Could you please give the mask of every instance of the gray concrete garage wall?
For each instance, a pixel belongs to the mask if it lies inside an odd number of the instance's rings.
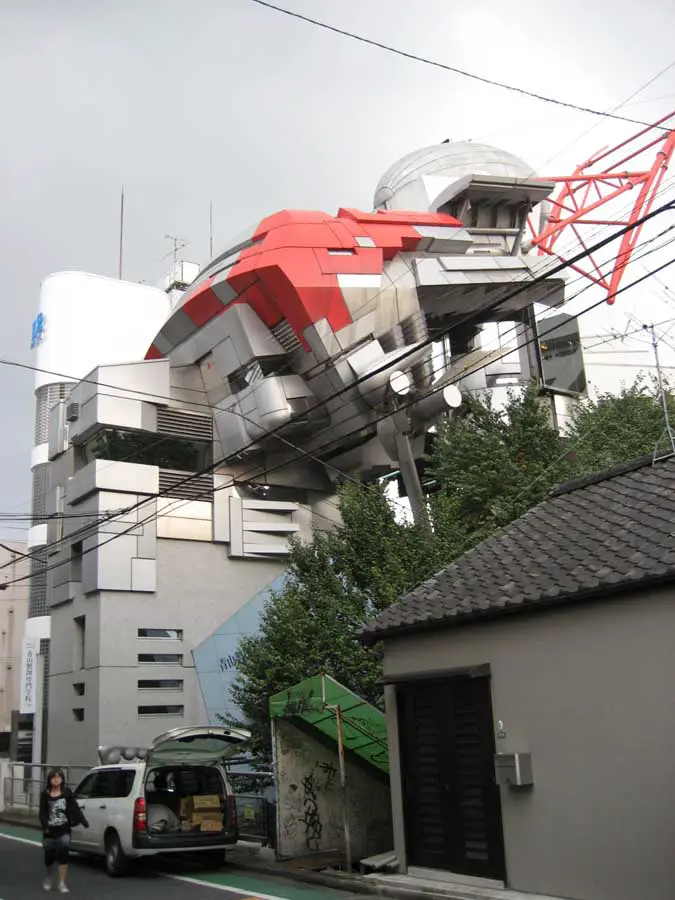
[[[497,741],[498,752],[531,751],[535,786],[524,794],[501,789],[508,886],[516,889],[584,900],[663,900],[674,895],[675,877],[675,591],[659,589],[615,601],[582,605],[527,616],[519,615],[484,624],[446,629],[386,641],[384,661],[386,676],[395,677],[489,663],[491,667],[494,718],[503,722],[506,737]],[[400,783],[394,770],[400,756],[391,748],[392,795],[398,854],[404,857]],[[390,739],[396,739],[395,717],[390,715]]]

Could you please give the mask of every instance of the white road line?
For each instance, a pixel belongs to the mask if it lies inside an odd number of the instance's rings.
[[[247,898],[255,898],[255,900],[285,900],[278,895],[270,895],[240,888],[230,887],[226,885],[216,884],[212,882],[184,876],[167,875],[168,878],[192,884],[203,887],[213,888],[213,889],[240,895]]]
[[[9,840],[33,846],[40,846],[41,842],[37,840],[26,839],[21,837],[0,832],[0,838]]]
[[[167,875],[161,875],[163,877],[225,892],[236,894],[243,897],[250,898],[255,897],[255,900],[286,900],[278,895],[271,895],[243,889],[228,886],[185,876]],[[32,846],[39,847],[41,842],[37,840],[33,840],[0,832],[0,839],[5,839]]]

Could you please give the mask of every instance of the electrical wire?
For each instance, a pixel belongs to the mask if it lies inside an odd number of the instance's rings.
[[[352,32],[263,0],[248,0],[251,2],[268,9],[315,26],[319,28],[413,61],[421,63],[485,84],[551,104],[607,119],[612,119],[637,125],[648,126],[651,124],[638,119],[617,115],[612,112],[598,110],[548,96],[471,72],[397,48],[384,43]],[[654,80],[674,66],[675,62],[665,68]]]
[[[435,335],[434,338],[426,342],[426,344],[433,343],[437,342],[439,335]],[[349,389],[354,387],[356,385],[349,385],[343,390],[349,390]],[[52,373],[58,376],[57,377],[66,377],[68,376],[64,376],[60,373]],[[319,462],[323,465],[326,465],[326,462],[323,460],[316,460]],[[374,373],[370,373],[368,377],[372,377],[376,374],[379,374],[376,372],[372,372]],[[551,275],[553,273],[549,272],[548,272],[544,274],[546,278],[547,277]],[[584,258],[582,257],[587,254],[584,253],[580,254],[577,258]],[[589,252],[593,252],[593,251],[598,248],[589,248]],[[651,215],[653,215],[659,212],[659,210],[655,210]],[[287,442],[291,446],[295,447],[295,445],[291,442]],[[568,264],[564,264],[559,267],[563,268]],[[458,323],[455,323],[452,327],[452,328],[456,327]],[[331,398],[327,398],[326,402],[330,402]],[[95,527],[95,523],[92,523],[90,527]],[[210,262],[210,267],[212,267],[214,262]],[[413,349],[415,350],[416,353],[419,348],[417,347]],[[570,264],[574,262],[576,260],[572,260],[571,259]],[[619,236],[618,234],[613,236],[614,238]],[[601,241],[601,244],[597,246],[602,246],[604,245]],[[69,539],[72,539],[72,535],[69,535]],[[644,221],[645,220],[650,217],[644,217]],[[117,386],[111,386],[113,387],[117,390]],[[637,226],[637,224],[641,224],[641,222],[639,223],[635,223]],[[280,439],[285,441],[285,439],[281,438]],[[175,489],[175,485],[172,489],[172,490]],[[230,412],[235,412],[232,410],[230,410]],[[119,514],[124,514],[124,510],[123,512]],[[613,239],[612,238],[611,236],[609,240]],[[163,441],[166,438],[162,438]],[[340,473],[343,475],[346,473]],[[283,426],[281,427],[285,427],[287,426]],[[192,476],[190,477],[194,477],[196,476]],[[554,270],[557,271],[558,269]],[[423,345],[420,346],[424,346],[424,343]],[[7,363],[7,361],[4,362]],[[194,405],[196,404],[191,404]],[[286,423],[289,424],[291,423]],[[254,443],[256,442],[251,442]],[[311,459],[311,454],[310,457]]]
[[[132,522],[129,527],[118,533],[113,534],[107,539],[83,551],[80,557],[99,548],[123,535],[128,533],[157,518],[157,513],[153,512],[145,519],[140,522]],[[70,559],[46,566],[37,572],[33,572],[18,578],[6,582],[6,586],[24,581],[53,570],[69,563]],[[596,308],[605,302],[604,298],[592,304],[584,310],[569,318],[576,319]],[[641,283],[651,275],[645,275],[633,282],[619,289],[616,294],[622,293]],[[227,487],[231,487],[243,483],[234,476],[227,485],[223,485],[216,489],[209,489],[206,493],[210,494],[215,493],[215,490],[221,490]],[[545,336],[549,332],[545,332],[541,335],[536,335],[523,342],[517,349],[518,350]],[[671,265],[675,264],[675,258],[659,266],[654,272],[659,272]],[[280,463],[275,469],[267,470],[266,474],[289,465],[291,461],[286,460]],[[157,496],[149,497],[146,501],[141,501],[129,509],[129,511],[138,507],[149,500],[155,500]],[[389,412],[376,420],[379,422],[391,416],[395,412]],[[179,500],[175,501],[180,505],[190,502],[190,500]],[[431,391],[425,396],[430,396],[439,390]],[[509,355],[514,350],[507,350],[504,355]],[[415,400],[406,405],[410,407]],[[399,410],[406,407],[402,406]],[[194,474],[190,477],[195,478]],[[255,479],[249,479],[249,482]],[[551,331],[555,331],[554,327]],[[259,478],[259,475],[254,476]],[[484,368],[485,366],[479,367]]]
[[[210,466],[205,470],[200,470],[199,472],[190,474],[184,479],[171,487],[172,488],[167,489],[167,493],[176,489],[180,485],[192,480],[197,477],[199,477],[207,471],[211,471],[217,466],[222,464],[226,460],[221,460]],[[313,454],[299,448],[294,443],[290,442],[283,438],[280,438],[288,445],[295,449],[300,450],[303,455],[307,458],[313,458],[322,465],[330,466],[331,465],[324,460],[321,460],[317,458],[315,453]],[[633,227],[636,227],[641,224],[643,220],[645,221],[650,218],[670,208],[670,205],[666,204],[665,206],[655,210],[647,216],[635,223],[631,226],[627,226],[623,231],[626,231]],[[123,510],[111,516],[106,517],[106,519],[100,520],[99,524],[102,524],[110,519],[118,516],[127,514],[127,512],[136,507],[155,498],[151,497],[143,501],[141,501],[133,507],[128,508],[127,510]],[[594,252],[599,246],[603,246],[610,241],[617,238],[621,233],[612,236],[594,247],[589,248],[589,252]],[[348,390],[355,385],[348,385],[347,388],[335,393],[332,398],[327,398],[325,402],[330,402],[330,400],[347,390]],[[22,367],[31,368],[36,368],[34,367],[29,367],[24,364],[10,362],[10,361],[5,360],[0,362],[7,364],[17,365]],[[433,343],[437,340],[439,336],[437,334],[434,338],[429,340],[425,342],[426,344]],[[264,437],[268,437],[274,434],[274,432],[279,430],[279,428],[275,429],[275,430],[265,433]],[[95,522],[85,527],[89,529],[97,527],[97,523]],[[556,271],[557,271],[565,267],[565,264],[562,264],[556,267]],[[339,471],[341,470],[336,470],[337,474],[338,474],[344,477],[346,474]],[[255,443],[258,443],[262,438],[258,438],[256,441],[252,441],[250,446]],[[455,322],[450,329],[447,329],[448,332],[458,325]],[[59,373],[51,373],[59,377],[66,377]],[[105,383],[97,382],[98,387],[105,386]],[[108,385],[118,391],[120,389],[115,385]],[[547,278],[552,273],[548,272],[542,277]],[[371,377],[378,372],[374,372],[365,377]],[[507,296],[512,296],[520,291],[515,291],[517,292],[513,292]],[[72,540],[73,535],[69,535],[67,540]],[[514,352],[513,350],[509,349],[507,352],[507,354]],[[139,393],[141,394],[146,392],[138,391],[134,393]],[[414,348],[414,352],[417,352],[418,347]],[[284,425],[279,427],[282,428],[287,426]],[[87,382],[87,379],[83,379],[83,381]],[[157,497],[162,495],[161,492]],[[359,380],[366,380],[363,378]],[[502,300],[497,302],[503,302]]]

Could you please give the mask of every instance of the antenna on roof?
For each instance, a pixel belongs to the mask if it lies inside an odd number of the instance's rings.
[[[634,317],[629,314],[628,318],[640,325],[650,335],[653,352],[658,383],[660,400],[662,407],[664,419],[664,429],[655,446],[653,456],[653,463],[657,460],[658,449],[662,439],[666,435],[669,441],[671,451],[675,456],[675,435],[670,420],[670,415],[668,405],[668,399],[665,387],[658,346],[660,340],[657,336],[656,331],[656,326],[653,324],[649,325],[640,322]]]
[[[175,270],[178,259],[178,253],[186,247],[190,245],[191,241],[166,233],[165,238],[173,242],[173,249],[161,259],[165,259],[172,255],[173,258],[173,270]]]
[[[213,260],[213,204],[210,200],[209,209],[209,261]]]

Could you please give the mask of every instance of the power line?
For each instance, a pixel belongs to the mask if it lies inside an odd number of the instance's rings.
[[[579,105],[540,94],[536,92],[493,79],[406,51],[352,32],[263,0],[250,0],[250,2],[339,35],[413,61],[425,64],[482,83],[558,106],[601,117],[649,127],[650,123],[641,120],[618,115],[613,113]],[[673,66],[674,62],[661,72],[658,77]]]
[[[531,281],[509,293],[505,297],[498,301],[491,300],[489,305],[492,307],[498,304],[505,302],[520,293],[532,284],[540,283],[543,280],[547,280],[551,275],[563,270],[585,256],[605,246],[623,234],[642,224],[646,221],[672,208],[672,204],[666,204],[644,216],[639,220],[626,226],[617,233],[612,235],[581,253],[567,262],[563,262]],[[323,460],[317,458],[316,453],[319,452],[315,447],[313,452],[309,452],[299,447],[279,434],[280,431],[292,423],[293,419],[289,422],[277,427],[265,433],[249,443],[249,447],[257,443],[263,438],[268,438],[272,436],[278,437],[283,442],[294,449],[299,450],[303,457],[312,459],[327,467],[331,467],[331,464]],[[452,330],[470,319],[474,319],[483,310],[475,310],[463,320],[443,330],[440,334],[421,342],[410,350],[405,354],[401,356],[401,361],[412,353],[416,353],[423,347],[435,343],[442,336],[448,335]],[[380,368],[358,379],[353,383],[333,393],[331,397],[319,402],[313,407],[303,413],[303,416],[320,406],[334,399],[376,375],[384,369]],[[163,496],[170,490],[175,490],[176,487],[186,483],[212,471],[227,461],[223,459],[210,465],[199,471],[188,475],[175,485],[156,496]],[[99,525],[107,521],[120,515],[124,515],[136,508],[155,499],[154,495],[145,499],[113,515],[99,520]],[[37,368],[13,361],[4,360],[0,360],[0,364],[11,365],[23,368],[33,369]],[[96,522],[91,522],[88,526],[84,526],[80,531],[98,527]],[[248,420],[246,416],[233,410],[228,410],[232,413]],[[93,382],[99,387],[106,386],[103,382]],[[119,387],[115,385],[107,385],[117,391],[119,391]],[[68,377],[58,373],[50,373],[62,378]],[[514,351],[510,349],[503,355],[509,355]],[[149,392],[138,391],[134,392],[138,394],[144,394]],[[333,467],[332,467],[339,474],[346,475]],[[601,301],[592,307],[598,306],[605,301]],[[431,391],[426,397],[438,391]],[[378,419],[375,423],[369,423],[372,429],[373,424],[377,424]],[[192,404],[196,405],[211,406],[207,404]],[[72,535],[68,535],[68,540],[72,540]],[[633,285],[637,283],[645,279],[641,279],[637,282],[634,282]],[[258,424],[254,422],[255,427],[259,428]],[[81,379],[85,382],[91,380],[87,379]],[[464,376],[460,375],[456,380]],[[443,387],[448,383],[444,382]],[[388,368],[385,364],[384,368]],[[417,400],[422,398],[414,398]],[[287,461],[284,465],[288,465]],[[386,418],[386,416],[380,418]]]
[[[159,514],[157,512],[153,512],[145,519],[140,522],[131,523],[128,528],[118,533],[114,534],[109,538],[83,551],[82,556],[99,548],[125,534],[157,518]],[[6,583],[8,586],[12,584],[24,581],[43,574],[61,566],[65,565],[68,561],[53,564],[38,571],[12,580]],[[205,494],[210,494],[215,493],[215,490],[220,490],[240,484],[250,483],[254,478],[260,476],[257,474],[247,481],[238,481],[236,476],[232,478],[228,484],[215,489],[209,489]],[[641,277],[635,281],[629,284],[624,286],[617,291],[617,295],[626,291],[650,277],[650,273]],[[570,318],[576,319],[601,305],[606,301],[603,298]],[[539,339],[554,331],[555,327],[540,335],[536,335],[523,342],[516,350],[521,349],[534,341]],[[269,474],[279,468],[283,468],[301,457],[297,457],[296,460],[285,460],[271,470],[266,470],[264,474]],[[655,269],[656,273],[671,265],[675,264],[675,258]],[[140,507],[143,503],[157,499],[153,496],[130,507],[129,510]],[[377,420],[378,422],[390,417],[394,413],[390,412],[383,415]],[[175,505],[183,505],[190,500],[177,500]],[[404,409],[410,406],[415,401],[411,401],[398,409]],[[429,392],[424,396],[430,396],[438,391],[438,388]],[[486,363],[472,371],[478,371],[482,368],[486,368]],[[508,355],[515,351],[508,349],[503,355]],[[304,456],[306,452],[301,448],[297,448]],[[197,476],[191,475],[185,481]],[[316,451],[320,453],[323,447]],[[330,442],[325,446],[330,446]]]
[[[587,255],[605,246],[625,233],[642,224],[646,221],[672,208],[672,204],[666,204],[644,216],[640,220],[625,227],[615,234],[592,246],[567,262],[561,262],[552,269],[534,279],[528,281],[499,300],[491,299],[490,303],[491,307],[507,301],[532,285],[547,280],[550,276],[562,270]],[[474,319],[483,310],[475,310],[471,314],[459,322],[454,324],[439,334],[420,343],[402,356],[401,361],[412,353],[416,353],[423,347],[435,343],[443,336],[449,334],[452,330],[470,319]],[[333,393],[331,397],[319,402],[302,414],[305,415],[322,405],[338,397],[379,373],[382,369],[380,368]],[[262,437],[279,436],[278,432],[294,422],[292,418],[289,423],[276,427],[255,440],[250,442],[249,447],[260,441]],[[226,461],[220,460],[205,470],[190,475],[178,484],[182,484],[206,473]],[[8,360],[0,360],[0,364],[10,365],[35,370],[36,367]],[[95,383],[98,387],[107,386],[119,391],[118,385],[107,385],[101,382],[92,382],[88,378],[80,381]],[[68,378],[62,373],[50,372],[60,378]],[[297,449],[296,445],[280,437],[284,442]],[[246,419],[243,415],[233,410],[228,410],[234,414]],[[197,405],[207,406],[211,409],[210,405],[194,402],[190,405]],[[302,451],[308,458],[312,458],[311,454]],[[136,391],[137,395],[149,392]],[[101,523],[108,521],[109,517],[101,520]],[[126,514],[124,510],[117,515]],[[91,523],[90,527],[94,527],[95,523]],[[323,465],[324,461],[319,460]],[[252,423],[257,427],[257,423]]]

